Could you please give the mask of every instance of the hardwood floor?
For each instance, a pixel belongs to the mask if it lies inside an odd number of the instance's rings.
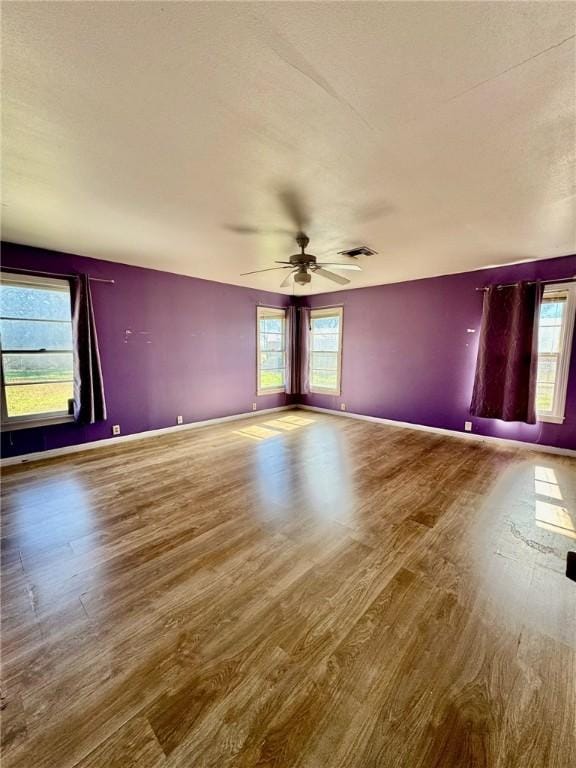
[[[173,434],[5,470],[2,492],[3,724],[3,768],[272,768],[573,768],[576,764],[576,584],[564,577],[566,550],[576,548],[576,460],[302,411]]]

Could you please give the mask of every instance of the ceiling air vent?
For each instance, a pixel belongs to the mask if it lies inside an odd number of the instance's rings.
[[[366,246],[361,246],[337,252],[342,255],[354,258],[358,258],[361,256],[367,256],[374,255],[378,252]]]

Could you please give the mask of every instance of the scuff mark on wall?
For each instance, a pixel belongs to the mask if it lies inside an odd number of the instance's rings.
[[[148,344],[152,343],[150,331],[134,331],[130,329],[125,329],[124,342],[126,344],[130,343],[131,344],[137,343],[143,341]]]

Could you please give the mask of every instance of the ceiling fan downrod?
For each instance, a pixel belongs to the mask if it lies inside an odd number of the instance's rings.
[[[305,249],[308,245],[310,241],[308,237],[305,233],[299,232],[295,238],[298,245],[301,249],[302,254],[305,255]]]

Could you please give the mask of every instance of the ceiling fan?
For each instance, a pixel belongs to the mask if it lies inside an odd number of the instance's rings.
[[[304,232],[300,231],[295,238],[301,252],[290,256],[288,261],[275,261],[274,263],[284,265],[277,267],[243,273],[241,276],[276,270],[290,270],[279,287],[287,287],[292,277],[298,285],[305,285],[311,282],[312,274],[317,274],[339,284],[344,285],[350,282],[347,278],[323,268],[329,266],[333,269],[361,271],[361,267],[357,264],[332,262],[318,262],[315,256],[304,251],[309,243],[309,238]]]
[[[361,267],[356,263],[328,262],[318,262],[315,256],[305,252],[310,240],[305,231],[310,226],[310,215],[298,191],[290,187],[282,187],[276,191],[279,202],[285,216],[295,228],[290,231],[284,228],[262,229],[258,227],[246,226],[231,226],[227,228],[239,234],[259,234],[263,233],[282,234],[289,234],[294,237],[301,253],[291,255],[288,261],[274,261],[282,266],[242,273],[242,276],[276,270],[289,270],[280,287],[287,287],[292,279],[299,285],[310,284],[313,274],[319,275],[341,285],[349,284],[351,280],[324,268],[328,267],[337,270],[361,271]]]

